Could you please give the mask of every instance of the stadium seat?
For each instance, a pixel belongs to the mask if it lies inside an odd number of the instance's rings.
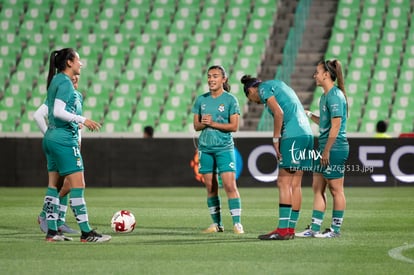
[[[0,121],[2,125],[3,131],[14,131],[15,127],[15,124],[16,120],[20,118],[22,110],[22,106],[25,102],[11,95],[9,96],[5,96],[0,102]]]
[[[380,119],[380,116],[387,118],[390,110],[391,105],[391,98],[386,96],[371,95],[371,93],[368,98],[368,100],[365,106],[365,112],[363,118],[363,122],[365,123],[369,121],[376,121]]]
[[[392,117],[397,118],[401,120],[407,119],[407,121],[413,120],[414,118],[414,110],[412,109],[412,105],[414,101],[412,98],[412,96],[404,94],[405,93],[397,92],[396,94],[395,101],[393,107]]]
[[[351,50],[351,45],[343,44],[336,41],[330,40],[329,42],[327,51],[325,56],[328,58],[335,58],[339,60],[345,64],[348,62],[348,56]]]
[[[86,91],[84,111],[88,116],[100,121],[104,119],[108,128],[108,120],[117,118],[116,104],[119,96],[128,97],[131,104],[137,104],[137,112],[133,115],[134,120],[129,131],[136,131],[138,124],[148,123],[154,125],[159,122],[160,107],[164,101],[169,104],[169,95],[174,96],[173,89],[185,91],[181,94],[188,101],[180,112],[187,114],[188,109],[196,95],[207,90],[205,86],[205,69],[216,62],[222,65],[230,72],[236,70],[239,74],[247,68],[258,68],[277,6],[274,1],[261,0],[252,5],[250,0],[239,0],[229,3],[225,1],[214,0],[204,1],[202,6],[193,1],[161,1],[154,3],[150,1],[115,1],[104,2],[87,0],[80,2],[38,0],[34,1],[4,1],[0,13],[0,27],[2,31],[0,38],[0,67],[9,83],[4,95],[14,95],[22,100],[27,108],[32,110],[37,100],[44,101],[49,54],[52,50],[70,45],[77,48],[83,64],[79,90]],[[235,93],[242,105],[246,100],[239,86],[239,75],[231,80]],[[247,34],[243,36],[247,22],[245,14],[252,14]],[[184,89],[176,85],[170,86],[174,80],[186,83]],[[148,105],[148,96],[154,96],[155,107]],[[10,72],[17,64],[17,72],[10,76]],[[28,7],[22,15],[22,2]],[[30,41],[27,48],[21,46],[26,40]],[[22,121],[30,116],[20,118],[18,114],[13,123],[13,128],[17,117]],[[38,131],[34,128],[24,126],[27,131]],[[216,42],[215,51],[211,52],[213,40]],[[149,121],[135,118],[149,116]],[[243,47],[237,47],[244,37],[246,43],[240,43]],[[21,57],[19,64],[15,61],[17,56]],[[109,131],[117,131],[115,124]],[[238,54],[237,64],[233,57]],[[16,17],[22,18],[18,23]]]
[[[112,102],[109,107],[108,113],[105,117],[103,125],[104,131],[109,132],[123,132],[128,131],[129,125],[129,121],[131,117],[131,112],[133,103],[130,102],[128,98],[118,95],[117,95]]]
[[[376,131],[376,121],[372,120],[363,120],[361,124],[360,131],[361,132],[362,132],[374,135]]]
[[[83,113],[85,117],[90,118],[98,122],[103,121],[105,112],[109,112],[109,101],[107,98],[103,99],[100,98],[95,96],[87,96],[84,100],[83,109]]]
[[[396,94],[394,103],[392,109],[390,120],[390,126],[396,133],[409,132],[414,132],[414,127],[413,123],[414,121],[414,108],[413,110],[414,102],[413,97],[406,93],[402,90],[398,90]]]
[[[190,36],[192,32],[192,28],[194,25],[195,20],[196,22],[196,15],[198,11],[198,6],[197,8],[189,7],[182,7],[182,8],[178,10],[171,26],[170,33],[178,34],[182,34],[188,36]]]
[[[335,18],[334,25],[334,33],[340,33],[346,36],[350,35],[352,38],[355,34],[356,29],[356,25],[358,21],[357,18],[359,10],[359,1],[339,1]],[[344,40],[345,44],[349,44],[350,40]]]
[[[18,124],[16,126],[16,131],[26,133],[35,132],[39,131],[39,129],[36,123],[33,119],[33,116],[34,110],[28,110],[17,120],[18,122]]]
[[[356,95],[354,96],[348,96],[348,110],[349,112],[348,117],[350,121],[359,121],[359,120],[361,117],[362,106],[364,106],[364,98],[360,96]],[[357,126],[356,124],[355,127]]]
[[[186,112],[183,112],[191,102],[191,98],[187,98],[178,96],[170,96],[170,97],[164,106],[164,110],[162,115],[160,117],[160,128],[162,132],[169,132],[167,131],[179,132],[183,131],[184,126],[183,119],[187,114]]]
[[[412,124],[408,123],[405,121],[396,120],[393,118],[391,118],[389,124],[389,131],[396,133],[406,133],[413,132],[414,130],[414,128]]]
[[[359,127],[360,114],[356,115],[354,113],[350,112],[347,118],[347,125],[346,123],[347,128],[347,132],[352,133],[357,132]]]
[[[150,125],[155,126],[155,122],[159,119],[160,115],[160,108],[165,100],[163,98],[159,98],[151,95],[144,95],[140,100],[137,105],[136,108],[137,109],[136,113],[132,118],[132,123],[140,123],[143,125]]]

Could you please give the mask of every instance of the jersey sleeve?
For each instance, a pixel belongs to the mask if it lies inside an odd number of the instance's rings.
[[[200,97],[197,97],[197,98],[192,108],[192,113],[195,114],[200,114]]]
[[[327,98],[326,107],[328,108],[330,115],[331,118],[340,117],[346,116],[345,115],[346,110],[344,109],[344,105],[341,97],[334,95],[335,96],[330,96]]]
[[[64,82],[57,86],[57,90],[56,97],[55,99],[59,99],[66,103],[68,103],[75,90],[74,91],[73,84],[69,81],[64,81]]]
[[[269,84],[265,82],[259,85],[259,96],[262,103],[266,103],[268,98],[269,98],[272,96],[274,96],[274,93],[272,85]]]
[[[240,115],[240,108],[237,98],[233,96],[232,98],[233,98],[230,108],[230,115],[236,114]]]

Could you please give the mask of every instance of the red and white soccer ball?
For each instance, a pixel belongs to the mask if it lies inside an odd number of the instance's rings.
[[[130,211],[126,210],[120,210],[113,215],[111,222],[111,226],[113,231],[117,233],[128,233],[133,231],[135,227],[136,223],[135,217],[134,216]]]

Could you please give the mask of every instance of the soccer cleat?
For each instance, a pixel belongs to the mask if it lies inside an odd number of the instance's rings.
[[[58,227],[58,229],[59,232],[70,234],[78,234],[79,232],[71,228],[66,224],[64,224]]]
[[[291,238],[291,234],[281,235],[280,234],[277,229],[271,232],[266,234],[260,235],[257,237],[261,240],[290,240]]]
[[[339,233],[334,232],[331,228],[327,228],[324,232],[320,233],[318,233],[314,234],[314,237],[317,238],[333,238],[340,237],[340,233],[338,232]]]
[[[111,236],[109,235],[103,235],[98,233],[94,230],[89,231],[91,232],[82,232],[82,234],[80,238],[80,241],[85,243],[88,242],[105,242],[111,240]]]
[[[37,220],[40,227],[40,230],[45,233],[49,232],[48,231],[47,221],[45,217],[38,216],[38,219]]]
[[[64,241],[73,241],[73,238],[66,236],[62,234],[61,236],[64,238]]]
[[[73,238],[71,237],[65,236],[62,232],[58,231],[57,235],[58,233],[58,235],[63,237],[64,239],[64,241],[73,241]]]
[[[45,240],[48,242],[53,242],[66,241],[65,236],[61,235],[53,235],[47,234]]]
[[[241,223],[236,223],[235,225],[234,223],[233,230],[235,234],[244,234],[244,230],[243,227]]]
[[[311,230],[310,226],[308,225],[305,230],[301,232],[295,233],[295,237],[304,238],[314,237],[314,235],[319,233],[320,232],[315,232]]]
[[[218,223],[214,223],[212,224],[206,229],[201,232],[205,233],[209,233],[224,232],[224,227],[220,225],[216,224]]]

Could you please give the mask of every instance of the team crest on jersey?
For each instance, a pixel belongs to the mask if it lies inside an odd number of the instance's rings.
[[[218,108],[218,111],[223,112],[224,112],[225,108],[224,104],[220,104]]]

